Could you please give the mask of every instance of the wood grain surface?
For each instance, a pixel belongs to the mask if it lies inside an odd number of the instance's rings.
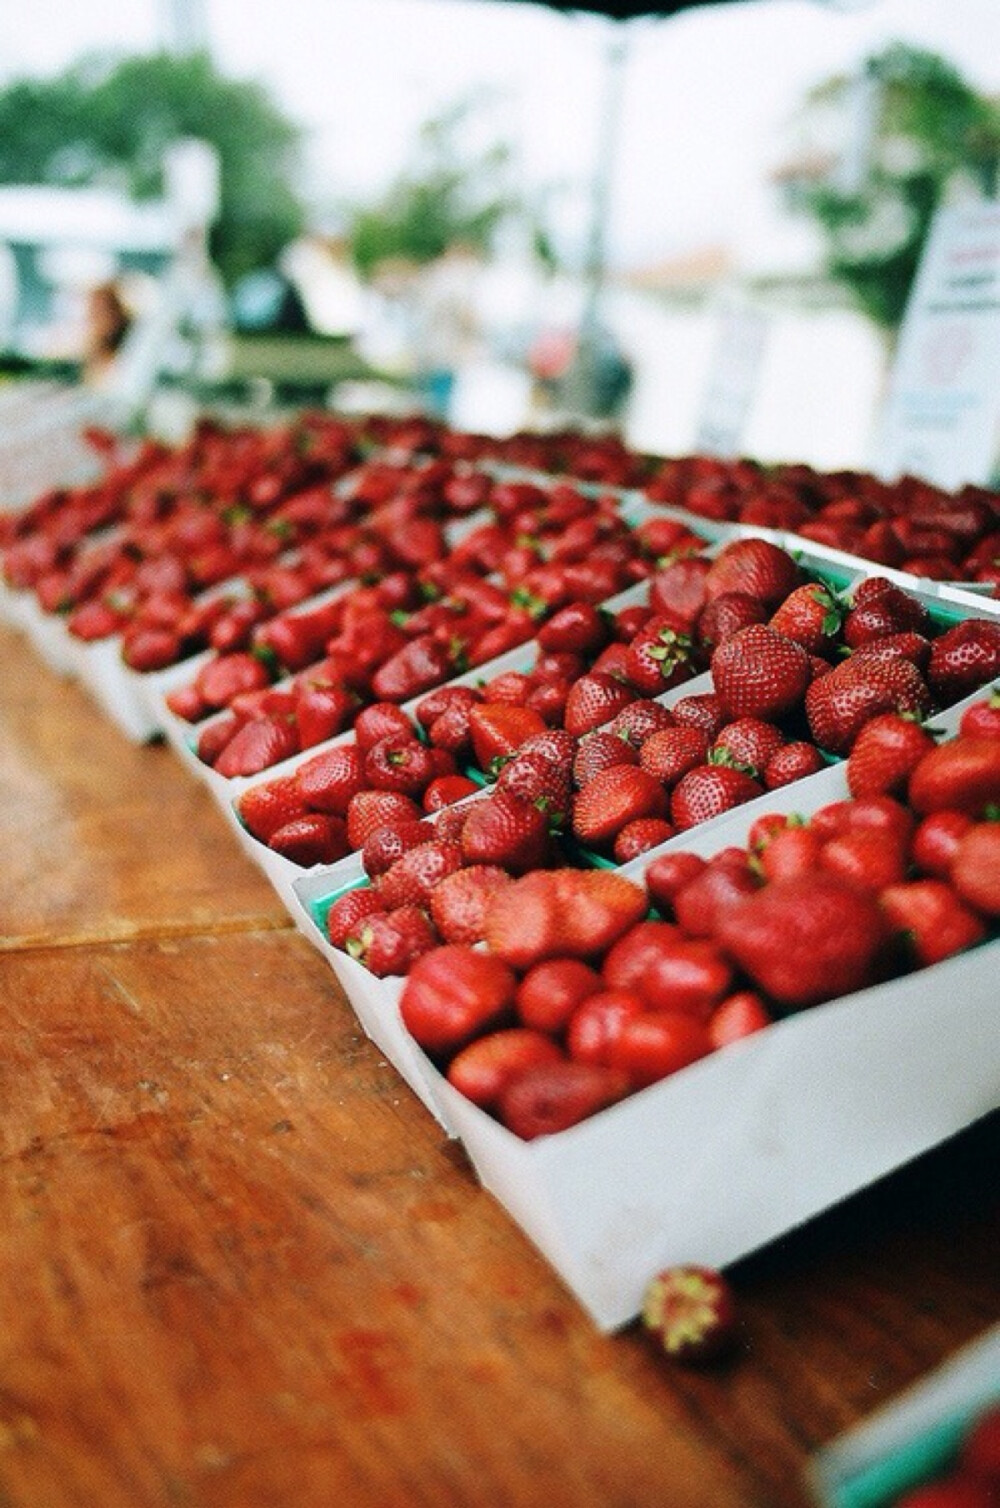
[[[40,666],[17,635],[0,630],[0,1503],[5,1508],[411,1508],[805,1508],[802,1471],[810,1454],[997,1320],[997,1117],[731,1270],[743,1315],[738,1353],[722,1368],[699,1373],[670,1367],[637,1328],[602,1337],[503,1210],[477,1184],[462,1155],[361,1034],[333,976],[243,854],[208,795],[164,748],[132,748],[77,689]]]

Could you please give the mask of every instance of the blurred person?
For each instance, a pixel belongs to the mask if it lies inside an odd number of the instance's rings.
[[[311,329],[319,335],[350,340],[358,336],[364,317],[364,298],[362,286],[351,257],[349,241],[343,236],[311,232],[300,237],[285,248],[279,259],[278,268],[290,281],[299,296]]]
[[[119,354],[134,323],[133,316],[116,281],[105,281],[90,289],[86,302],[82,374],[84,382],[93,386],[105,386],[114,372]]]
[[[430,264],[422,279],[418,294],[417,386],[428,412],[434,417],[447,420],[450,416],[456,382],[461,368],[475,360],[480,350],[481,334],[476,305],[476,284],[482,267],[475,248],[458,241]]]

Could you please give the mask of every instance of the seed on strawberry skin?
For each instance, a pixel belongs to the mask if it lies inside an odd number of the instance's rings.
[[[663,1270],[648,1284],[642,1306],[642,1324],[671,1359],[687,1364],[704,1364],[718,1359],[730,1350],[735,1340],[737,1328],[737,1312],[732,1288],[723,1275],[713,1269],[693,1264],[680,1265]]]

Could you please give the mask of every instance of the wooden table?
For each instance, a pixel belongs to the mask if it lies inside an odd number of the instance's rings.
[[[164,747],[132,748],[77,687],[47,672],[17,635],[0,629],[0,1456],[1,1508],[304,1508],[370,1504],[382,1508],[536,1508],[794,1508],[807,1502],[801,1472],[810,1454],[997,1320],[997,1117],[732,1270],[744,1320],[739,1355],[719,1371],[673,1369],[637,1329],[602,1337],[359,1029],[327,965],[292,926],[270,886],[242,854],[211,799]]]

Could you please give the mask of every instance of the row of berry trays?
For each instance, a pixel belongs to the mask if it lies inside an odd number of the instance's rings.
[[[638,1315],[650,1276],[664,1266],[690,1261],[724,1268],[970,1125],[1000,1105],[1000,1026],[995,975],[1000,959],[996,936],[931,966],[794,1012],[557,1133],[526,1141],[461,1093],[408,1032],[400,1012],[404,978],[378,977],[329,940],[325,919],[338,898],[367,882],[358,855],[305,870],[253,838],[240,818],[239,801],[248,789],[316,756],[314,748],[259,776],[225,780],[198,760],[192,730],[171,715],[164,698],[184,667],[142,678],[123,666],[113,644],[66,646],[63,624],[7,593],[5,616],[29,635],[51,666],[80,677],[119,726],[136,738],[160,732],[208,787],[249,856],[267,873],[301,932],[327,959],[363,1029],[448,1134],[461,1140],[477,1176],[529,1236],[601,1330],[616,1330]],[[637,883],[662,854],[681,850],[705,858],[745,843],[764,813],[810,815],[849,795],[844,760],[832,760],[819,773],[770,792],[665,842],[619,870]],[[848,595],[876,567],[790,537],[785,541],[806,573]],[[923,602],[938,626],[994,614],[999,606],[949,586],[905,578],[906,590]],[[471,685],[530,665],[538,647],[529,643],[457,680]],[[981,691],[939,713],[928,725],[947,740]],[[707,673],[657,697],[666,705],[712,687]],[[711,550],[730,538],[715,525],[704,535]],[[648,584],[640,582],[613,605],[641,600]],[[583,851],[577,863],[607,866],[608,859]],[[757,532],[737,526],[732,536]]]

